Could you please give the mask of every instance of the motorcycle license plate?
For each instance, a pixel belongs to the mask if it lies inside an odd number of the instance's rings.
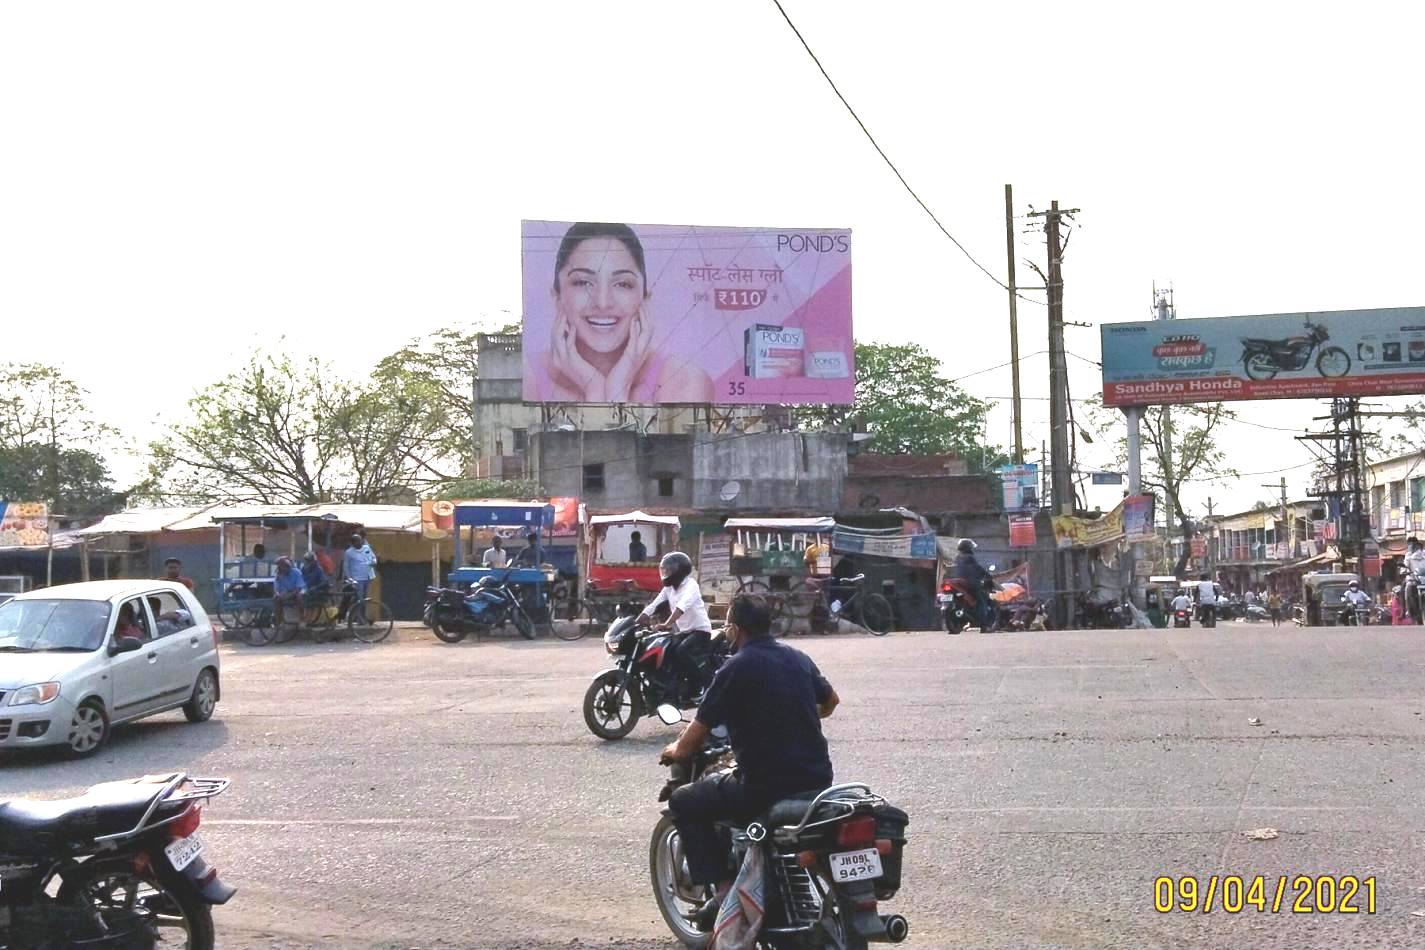
[[[838,883],[878,878],[882,876],[882,866],[879,852],[874,848],[828,855],[833,883]]]
[[[165,847],[165,853],[175,870],[183,870],[203,853],[204,846],[200,836],[196,833],[187,837],[173,841]]]
[[[937,604],[942,605],[942,606],[948,604],[953,599],[953,595],[951,594],[942,593],[942,594],[937,595]]]

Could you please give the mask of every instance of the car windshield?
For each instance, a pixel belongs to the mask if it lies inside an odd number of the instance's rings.
[[[10,601],[0,606],[0,652],[89,651],[97,650],[103,644],[110,608],[108,602],[61,599],[25,599]]]

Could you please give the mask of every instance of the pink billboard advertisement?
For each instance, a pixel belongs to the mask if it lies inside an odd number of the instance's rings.
[[[849,230],[744,228],[528,221],[522,221],[524,400],[528,402],[663,404],[850,404],[854,399],[854,376],[851,301],[851,234]]]

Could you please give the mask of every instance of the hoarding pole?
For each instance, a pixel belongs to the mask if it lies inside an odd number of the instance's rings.
[[[1009,307],[1009,315],[1014,451],[1014,463],[1021,466],[1024,462],[1022,435],[1022,422],[1019,353],[1017,326],[1017,297],[1015,271],[1015,252],[1012,187],[1009,183],[1004,185],[1007,252],[1007,283]]]
[[[1123,409],[1127,425],[1127,443],[1128,491],[1129,497],[1141,494],[1141,423],[1142,407],[1132,406]],[[1140,577],[1135,567],[1142,553],[1142,545],[1138,542],[1132,542],[1129,551],[1129,559],[1132,563],[1129,575],[1129,584],[1134,604],[1146,610],[1146,580]]]

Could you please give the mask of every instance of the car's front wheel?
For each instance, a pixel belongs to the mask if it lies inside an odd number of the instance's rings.
[[[86,757],[92,755],[99,750],[107,739],[110,731],[110,723],[101,703],[93,698],[80,704],[73,714],[66,738],[66,745],[70,754],[75,757]]]
[[[204,669],[199,675],[189,701],[183,707],[184,716],[192,723],[200,723],[209,720],[214,713],[218,697],[218,684],[216,675],[212,669]]]

